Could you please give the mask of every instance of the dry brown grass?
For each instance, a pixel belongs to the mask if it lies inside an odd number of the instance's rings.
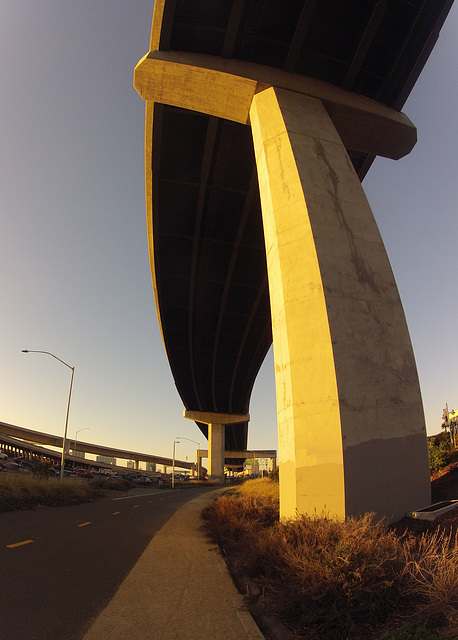
[[[220,498],[202,514],[209,532],[227,555],[236,581],[252,591],[250,585],[255,584],[255,591],[262,596],[253,604],[255,616],[260,609],[280,620],[296,635],[319,640],[378,639],[384,630],[408,624],[417,635],[395,636],[421,638],[421,628],[434,635],[430,628],[453,623],[458,615],[458,544],[455,535],[441,531],[424,533],[421,537],[408,533],[400,534],[369,514],[359,519],[351,518],[344,522],[324,516],[318,517],[301,516],[279,523],[277,487],[257,486],[247,482],[238,490]]]
[[[251,496],[240,497],[234,492],[216,501],[203,512],[202,516],[213,539],[223,546],[229,549],[237,546],[241,538],[248,537],[255,534],[261,528],[273,526],[278,519],[278,505],[270,498]]]
[[[253,496],[251,497],[270,499],[278,505],[279,497],[279,486],[278,482],[273,482],[267,477],[247,481],[237,487],[236,492],[238,495],[245,496]]]
[[[19,509],[29,509],[39,505],[56,506],[87,501],[94,497],[96,493],[92,487],[85,481],[77,479],[66,479],[42,478],[31,475],[22,475],[10,473],[0,474],[0,511],[11,511]]]
[[[419,540],[404,545],[405,557],[404,575],[409,579],[410,588],[414,590],[423,603],[422,608],[427,615],[444,615],[450,619],[458,621],[458,545],[457,534],[449,531],[439,529],[433,532],[424,533]]]
[[[281,600],[278,611],[283,619],[291,626],[298,625],[320,637],[346,638],[359,627],[367,629],[384,622],[393,610],[393,602],[399,607],[406,598],[400,583],[402,571],[402,548],[396,535],[379,523],[375,523],[371,514],[361,519],[353,519],[343,522],[325,517],[311,517],[303,516],[277,525],[259,540],[264,558],[270,558],[273,564],[270,574],[269,586]]]

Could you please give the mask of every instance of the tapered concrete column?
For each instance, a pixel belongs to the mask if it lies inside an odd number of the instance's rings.
[[[372,511],[395,520],[416,505],[426,505],[431,501],[424,419],[416,368],[402,306],[381,237],[358,178],[334,126],[320,100],[284,90],[269,88],[254,96],[250,116],[259,180],[271,301],[279,433],[280,494],[281,516],[293,516],[296,511],[320,514],[323,510],[340,517]]]
[[[225,425],[249,421],[250,417],[249,414],[229,414],[184,410],[183,415],[185,418],[204,423],[208,425],[208,455],[209,465],[208,474],[210,479],[219,482],[224,482],[225,441]]]

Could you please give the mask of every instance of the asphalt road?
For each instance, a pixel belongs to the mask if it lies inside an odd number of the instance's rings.
[[[80,640],[94,618],[106,605],[155,534],[170,517],[185,503],[208,489],[204,488],[186,489],[145,489],[133,490],[124,498],[99,500],[92,503],[56,508],[48,507],[27,511],[0,513],[0,635],[11,640]]]

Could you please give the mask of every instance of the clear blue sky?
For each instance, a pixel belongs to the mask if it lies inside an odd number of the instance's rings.
[[[70,371],[48,355],[20,353],[22,349],[50,351],[76,368],[68,434],[90,442],[170,456],[174,437],[185,436],[207,446],[195,424],[182,418],[183,408],[171,378],[156,319],[147,252],[143,160],[144,104],[132,86],[133,68],[148,48],[153,5],[152,0],[2,0],[0,30],[1,133],[0,210],[0,289],[2,302],[0,340],[0,421],[61,435],[64,426]],[[458,110],[458,10],[455,5],[442,32],[437,45],[404,110],[418,128],[419,143],[408,157],[397,162],[377,159],[363,184],[381,229],[403,301],[418,365],[429,434],[439,432],[443,406],[458,408],[457,326],[458,322],[457,210]],[[252,399],[249,448],[277,448],[273,361],[270,353],[257,381]],[[176,456],[193,456],[194,444],[183,440]]]

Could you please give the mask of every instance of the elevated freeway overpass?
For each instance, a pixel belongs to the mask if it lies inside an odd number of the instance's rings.
[[[164,466],[172,467],[173,462],[172,458],[157,456],[146,453],[137,452],[84,442],[79,440],[66,439],[68,450],[76,450],[91,454],[133,461],[135,464],[135,468],[139,468],[139,463],[152,463]],[[24,441],[24,444],[37,444],[50,446],[62,449],[63,443],[63,437],[36,431],[30,429],[9,424],[4,422],[0,422],[0,439],[3,434]],[[175,459],[175,467],[183,469],[192,469],[196,466],[192,462]],[[71,456],[66,455],[66,458]]]
[[[393,520],[430,500],[426,433],[416,366],[400,299],[384,246],[361,184],[376,155],[398,159],[409,153],[416,141],[416,128],[401,110],[432,49],[453,1],[449,0],[233,0],[155,0],[149,50],[134,69],[134,86],[146,103],[145,146],[146,206],[151,270],[158,317],[171,370],[186,413],[194,415],[203,434],[208,437],[211,474],[221,478],[224,462],[221,451],[246,451],[250,395],[256,376],[273,339],[279,434],[280,497],[282,515],[325,509],[340,517],[372,511]]]
[[[143,453],[73,440],[67,439],[68,450],[77,451],[112,458],[133,461],[136,469],[140,469],[140,463],[152,463],[165,467],[175,467],[179,469],[202,470],[206,471],[201,461],[209,457],[208,449],[196,449],[196,463],[191,462]],[[0,448],[5,445],[9,448],[18,451],[26,451],[37,456],[49,456],[55,453],[55,458],[60,461],[61,453],[44,449],[40,444],[62,449],[64,439],[61,437],[2,422],[0,422]],[[234,464],[224,465],[233,470],[241,468],[245,459],[250,458],[265,458],[270,460],[270,469],[276,470],[277,450],[261,450],[225,451],[225,459],[232,459],[238,461]],[[66,452],[66,461],[93,466],[94,461],[80,458]],[[110,464],[96,463],[105,468],[113,468]]]

